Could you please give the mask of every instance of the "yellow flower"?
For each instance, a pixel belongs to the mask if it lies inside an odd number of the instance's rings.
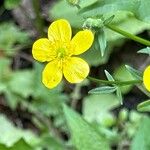
[[[71,40],[72,34],[71,27],[68,21],[63,19],[61,19],[52,23],[48,29],[48,38],[42,38],[34,42],[32,49],[33,58],[41,62],[48,62],[48,63],[44,69],[42,75],[42,81],[46,87],[51,88],[53,88],[58,85],[60,81],[61,81],[63,76],[71,83],[78,83],[84,80],[88,75],[89,71],[89,67],[87,63],[82,59],[75,56],[81,54],[90,48],[93,42],[94,38],[94,37],[93,33],[89,30],[79,31]]]
[[[143,76],[143,81],[145,86],[148,91],[150,91],[150,66],[148,66],[145,70]]]

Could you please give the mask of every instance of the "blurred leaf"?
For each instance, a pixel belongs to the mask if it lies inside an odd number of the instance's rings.
[[[79,0],[79,4],[81,8],[82,7],[83,8],[93,4],[97,2],[99,0]]]
[[[1,121],[0,128],[0,143],[4,144],[5,145],[10,147],[11,146],[12,146],[22,138],[29,144],[32,145],[36,144],[38,141],[38,139],[31,131],[27,130],[23,130],[14,126],[12,123],[10,123],[8,119],[2,115],[0,115],[0,123]]]
[[[12,74],[10,82],[9,81],[8,86],[11,91],[12,92],[23,97],[23,98],[27,98],[28,97],[34,93],[33,88],[33,71],[31,70],[23,70],[21,71],[13,72],[13,74]]]
[[[59,84],[56,88],[52,89],[51,90],[45,87],[42,82],[42,71],[44,67],[44,66],[39,63],[35,62],[34,66],[33,81],[34,83],[33,88],[34,92],[32,93],[33,99],[32,103],[29,105],[27,105],[27,106],[30,111],[31,112],[36,113],[40,113],[44,115],[49,117],[50,115],[54,117],[54,121],[53,119],[54,125],[56,125],[58,127],[63,128],[64,122],[64,118],[62,110],[62,104],[68,100],[68,95],[64,94],[63,91],[63,83]]]
[[[134,80],[134,79],[130,73],[129,72],[124,65],[122,65],[114,71],[113,75],[115,79],[116,80],[121,81],[125,81]],[[120,88],[122,93],[125,94],[127,93],[132,89],[133,85],[129,85],[125,86],[121,86]]]
[[[2,57],[2,59],[0,56],[0,79],[1,83],[5,78],[6,80],[7,76],[10,76],[8,75],[10,72],[10,67],[9,69],[10,63],[10,59]],[[1,51],[1,50],[0,49],[0,51]]]
[[[118,11],[127,11],[132,13],[139,19],[143,21],[149,22],[150,15],[150,11],[148,6],[150,5],[150,1],[148,0],[125,0],[127,1],[121,0],[111,0],[113,1],[107,0],[102,0],[88,7],[81,9],[80,12],[81,13],[87,16],[98,16],[100,15],[114,13]]]
[[[83,114],[85,119],[91,122],[97,121],[97,122],[101,123],[101,122],[105,116],[110,110],[115,108],[115,107],[119,106],[119,101],[117,97],[113,94],[100,94],[98,95],[90,95],[84,98],[83,105]]]
[[[110,149],[108,144],[106,140],[96,131],[96,129],[89,124],[78,114],[68,107],[69,106],[64,105],[64,113],[66,117],[67,122],[70,129],[71,134],[73,142],[74,142],[75,147],[79,150],[97,150],[101,149],[104,150],[108,150]]]
[[[46,135],[42,135],[40,139],[41,139],[40,144],[39,142],[39,146],[45,148],[47,150],[66,150],[64,144],[56,139],[55,139],[48,134],[44,134]]]
[[[116,87],[106,86],[102,86],[104,87],[99,87],[91,90],[87,93],[94,94],[105,94],[112,93],[116,91]]]
[[[135,79],[142,80],[142,73],[139,71],[131,67],[132,66],[125,65],[125,66],[130,73]]]
[[[103,24],[106,25],[110,23],[111,23],[115,16],[116,15],[113,15],[109,17],[104,20]]]
[[[118,86],[116,90],[116,94],[121,105],[123,104],[123,99],[120,87]]]
[[[5,145],[1,144],[0,145],[0,149],[3,150],[33,150],[33,148],[29,145],[22,139],[19,140],[19,141],[15,143],[12,147],[6,147]]]
[[[6,23],[1,23],[0,26],[0,50],[1,50],[7,55],[12,55],[16,53],[14,52],[18,49],[17,48],[16,44],[20,45],[23,44],[28,44],[29,42],[29,34],[20,30],[14,23],[8,22]]]
[[[106,49],[107,44],[105,32],[106,31],[103,30],[99,31],[97,37],[98,35],[98,42],[99,44],[102,57],[103,57]]]
[[[65,0],[61,0],[63,1],[60,1],[56,3],[54,3],[54,4],[51,8],[50,6],[49,12],[49,16],[54,20],[61,18],[67,19],[71,24],[73,27],[77,28],[81,28],[84,20],[83,17],[77,14],[78,10],[76,7],[72,7],[68,4],[67,3]]]
[[[143,102],[139,104],[138,103],[137,109],[138,111],[145,112],[150,112],[150,100],[148,100]]]
[[[141,53],[150,55],[150,47],[145,47],[147,48],[144,48],[138,51],[138,53]]]
[[[22,0],[5,0],[4,3],[5,8],[8,9],[12,9],[18,7],[16,6],[20,6],[19,5],[21,1]]]
[[[104,56],[102,57],[100,52],[98,51],[100,51],[98,42],[96,41],[98,40],[95,40],[93,46],[86,52],[82,54],[81,53],[81,57],[87,61],[89,65],[96,66],[97,66],[107,63],[107,62],[109,58],[110,52],[111,54],[111,49],[112,45],[111,44],[108,46],[107,46]]]
[[[150,148],[150,140],[149,131],[150,123],[150,119],[149,117],[145,117],[145,119],[144,117],[142,121],[141,119],[140,125],[132,142],[131,146],[131,150],[149,150]]]

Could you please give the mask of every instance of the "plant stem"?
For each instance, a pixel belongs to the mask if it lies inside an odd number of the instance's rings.
[[[110,85],[115,84],[120,86],[124,86],[132,84],[139,84],[143,82],[140,80],[136,80],[122,81],[114,81],[102,80],[98,79],[88,76],[87,78],[92,81],[98,83],[100,83]]]
[[[33,9],[35,14],[35,25],[37,29],[37,30],[42,37],[44,34],[45,34],[43,28],[44,30],[44,24],[43,19],[40,12],[40,1],[38,0],[32,0]]]
[[[133,40],[144,45],[149,46],[150,46],[150,41],[137,36],[123,30],[114,25],[106,25],[104,26],[120,34]]]

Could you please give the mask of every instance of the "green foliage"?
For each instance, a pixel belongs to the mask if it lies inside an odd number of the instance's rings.
[[[116,91],[116,87],[106,86],[102,86],[104,87],[99,87],[91,90],[87,93],[94,94],[103,94],[112,93]]]
[[[91,95],[84,98],[83,109],[83,114],[85,119],[91,122],[93,121],[93,122],[95,121],[101,123],[106,116],[110,110],[118,106],[119,104],[119,102],[116,96],[112,94],[101,94],[97,95]]]
[[[19,3],[20,5],[21,0],[5,0],[4,3],[5,8],[9,10],[14,8],[18,7]]]
[[[138,150],[136,149],[141,150],[149,150],[150,146],[150,138],[149,134],[150,120],[148,117],[145,117],[141,122],[137,132],[134,139],[133,140],[131,147],[131,150]]]
[[[92,16],[101,15],[105,14],[104,15],[112,13],[115,13],[117,11],[128,11],[133,13],[138,19],[149,22],[149,11],[148,7],[149,1],[147,0],[146,1],[140,0],[125,0],[127,1],[121,0],[112,0],[114,1],[107,0],[103,0],[96,3],[95,4],[88,7],[84,8],[80,10],[80,13],[82,13],[87,16]]]
[[[6,23],[1,23],[0,26],[0,50],[5,53],[3,54],[9,55],[10,55],[10,56],[15,54],[15,52],[18,48],[22,48],[19,46],[23,45],[22,46],[25,44],[28,44],[30,40],[29,39],[29,34],[26,32],[21,31],[14,23],[10,22],[4,22]]]
[[[125,81],[134,80],[134,79],[130,73],[128,71],[124,65],[121,65],[121,66],[117,68],[114,72],[114,78],[117,80],[121,81]],[[129,85],[120,87],[121,88],[121,92],[124,94],[128,93],[131,89],[132,89],[133,85]]]
[[[150,47],[146,47],[146,48],[139,50],[138,53],[142,53],[150,55]]]
[[[27,143],[32,146],[33,145],[35,145],[38,141],[38,140],[37,136],[30,131],[28,130],[24,130],[16,127],[11,123],[10,123],[8,119],[2,115],[0,115],[0,123],[1,121],[0,128],[0,133],[1,131],[0,138],[0,143],[1,143],[9,147],[14,146],[12,145],[16,145],[15,143],[20,142],[23,143],[21,142],[25,143],[21,139],[24,139]],[[21,140],[21,141],[19,142],[19,140]],[[25,144],[25,145],[26,146],[27,144]]]
[[[138,103],[137,109],[138,111],[145,112],[150,112],[150,100],[148,100],[143,102],[139,104]]]
[[[100,135],[96,129],[89,124],[78,114],[65,105],[64,106],[64,111],[67,122],[70,129],[71,134],[73,142],[78,150],[97,150],[101,149],[104,150],[108,150],[110,149],[108,144],[106,140]]]

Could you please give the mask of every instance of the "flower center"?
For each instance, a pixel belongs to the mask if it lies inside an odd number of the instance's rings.
[[[66,55],[66,49],[64,48],[60,48],[56,51],[58,51],[57,56],[58,54],[58,58],[64,58]]]

